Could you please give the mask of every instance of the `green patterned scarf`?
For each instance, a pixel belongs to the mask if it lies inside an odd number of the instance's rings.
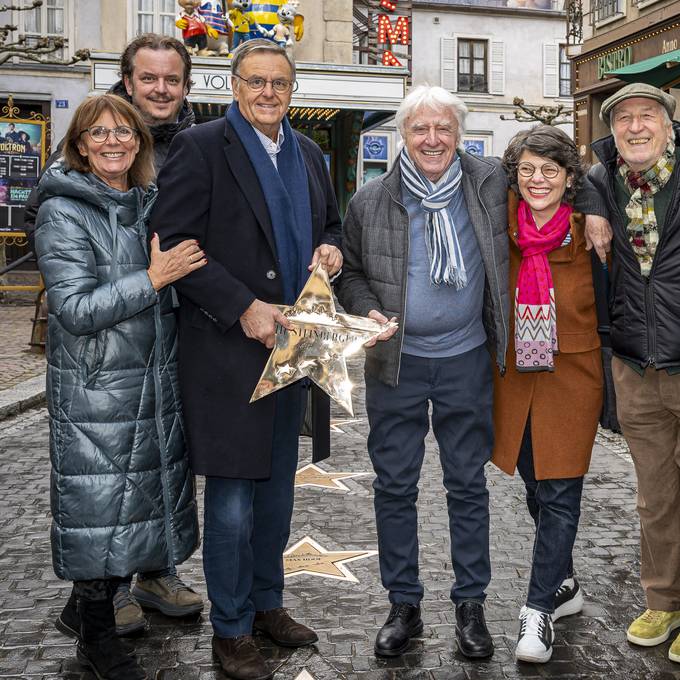
[[[654,195],[666,185],[670,178],[676,163],[674,141],[670,140],[665,150],[654,166],[644,172],[632,171],[626,162],[619,156],[617,162],[619,172],[632,194],[626,208],[626,212],[629,218],[627,229],[628,236],[634,252],[639,262],[642,275],[648,277],[650,273],[659,238],[657,221],[654,209]]]

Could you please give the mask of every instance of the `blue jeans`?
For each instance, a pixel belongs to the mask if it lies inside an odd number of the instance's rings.
[[[564,579],[573,576],[572,552],[578,528],[583,481],[583,477],[560,479],[535,480],[530,422],[528,418],[517,464],[517,468],[525,484],[527,505],[536,527],[531,574],[527,602],[527,606],[545,613],[553,613],[555,593]]]
[[[429,404],[432,403],[432,428],[438,443],[448,509],[452,565],[456,577],[450,596],[455,603],[470,599],[483,601],[490,578],[488,495],[484,467],[490,457],[493,443],[492,424],[492,406],[493,386],[490,354],[482,346],[458,356],[432,359],[402,354],[398,386],[393,388],[366,376],[366,405],[370,428],[368,450],[376,475],[373,483],[381,578],[391,603],[405,602],[416,606],[423,597],[423,586],[419,579],[417,502],[419,478],[425,451],[424,441],[429,429]]]
[[[297,465],[302,402],[302,388],[298,383],[276,393],[276,409],[273,440],[271,478],[261,481],[212,477],[206,477],[204,500],[204,528],[203,563],[211,609],[210,618],[215,634],[223,639],[251,634],[255,612],[282,607],[284,586],[283,555],[289,537],[294,495],[294,482]]]

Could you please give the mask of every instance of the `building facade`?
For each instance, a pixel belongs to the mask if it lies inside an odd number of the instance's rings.
[[[603,100],[629,82],[647,82],[670,92],[680,103],[680,0],[569,0],[568,11],[570,44],[568,50],[573,62],[573,78],[575,109],[575,138],[581,154],[588,160],[592,160],[590,145],[592,141],[609,134],[609,129],[599,120],[599,113]]]
[[[50,133],[31,149],[40,157],[49,152],[52,138],[56,142],[64,136],[74,110],[88,94],[106,91],[118,78],[118,61],[124,46],[139,33],[152,32],[182,37],[174,22],[180,6],[173,0],[45,0],[41,7],[22,12],[8,11],[0,13],[0,23],[17,25],[15,36],[26,36],[29,42],[46,35],[65,39],[65,47],[56,55],[67,60],[79,49],[90,49],[92,60],[68,66],[41,64],[15,58],[0,66],[0,109],[6,107],[16,119],[46,121],[45,127]],[[344,206],[355,189],[358,172],[360,137],[365,127],[392,117],[405,92],[407,71],[402,68],[354,64],[353,27],[354,0],[300,0],[299,11],[304,17],[304,37],[293,49],[298,68],[299,89],[294,93],[290,117],[293,126],[315,139],[323,149],[333,176],[340,204]],[[189,98],[200,122],[221,116],[232,100],[229,58],[215,57],[193,57],[193,86]],[[23,209],[20,200],[14,200],[29,188],[29,181],[14,181],[12,197],[0,187],[0,229],[22,229]],[[32,0],[15,0],[28,6]],[[274,7],[273,3],[258,3],[269,8]],[[3,119],[0,111],[0,134]]]
[[[489,155],[502,155],[510,139],[520,130],[533,123],[515,121],[513,99],[519,97],[529,106],[571,106],[570,66],[566,56],[565,12],[562,1],[544,0],[415,0],[413,23],[414,42],[413,59],[413,83],[438,84],[461,97],[470,110],[464,142],[468,151]],[[568,132],[571,126],[562,126]]]

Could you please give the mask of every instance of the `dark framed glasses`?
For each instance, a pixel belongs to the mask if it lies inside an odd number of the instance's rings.
[[[94,142],[98,143],[102,143],[106,142],[112,132],[116,139],[122,143],[128,142],[138,133],[138,129],[123,125],[112,129],[101,126],[92,126],[81,131],[80,135],[87,132]]]

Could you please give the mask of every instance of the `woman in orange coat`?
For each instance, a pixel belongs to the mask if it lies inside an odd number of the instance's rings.
[[[573,211],[572,203],[583,177],[581,162],[573,141],[558,128],[542,125],[515,135],[502,159],[512,186],[508,203],[511,299],[516,301],[511,316],[506,376],[496,373],[494,403],[495,444],[492,461],[511,476],[517,468],[525,484],[527,505],[537,527],[527,601],[520,613],[520,629],[515,657],[528,662],[547,662],[552,654],[554,619],[581,611],[583,599],[579,584],[573,576],[572,551],[578,527],[583,478],[588,469],[603,399],[603,380],[590,254],[585,248],[584,216]]]

